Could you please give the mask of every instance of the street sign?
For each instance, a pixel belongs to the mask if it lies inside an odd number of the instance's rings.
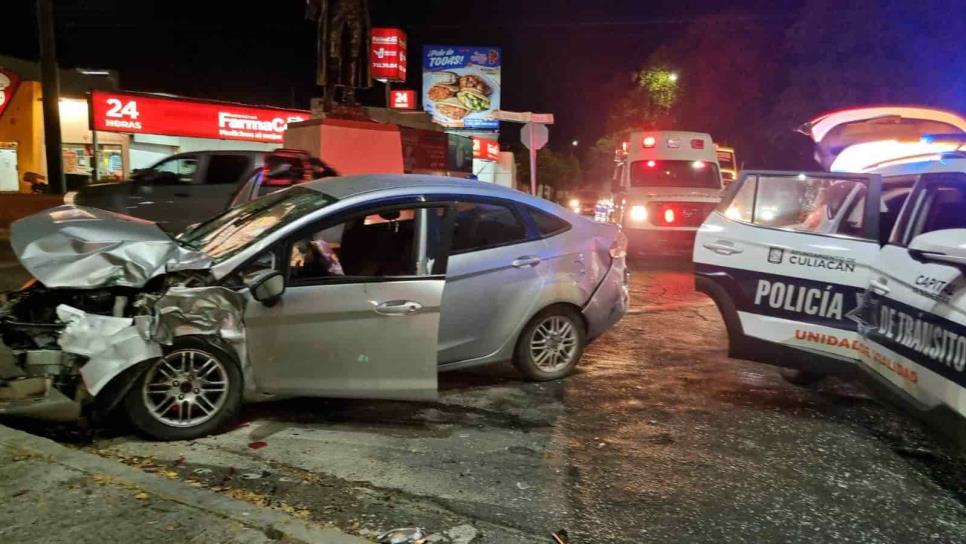
[[[524,146],[534,151],[541,149],[547,144],[549,137],[549,132],[546,125],[532,122],[524,125],[521,131],[521,140]]]
[[[492,117],[497,120],[520,123],[538,123],[548,125],[554,124],[554,115],[550,113],[514,112],[501,110],[497,110],[492,113]]]

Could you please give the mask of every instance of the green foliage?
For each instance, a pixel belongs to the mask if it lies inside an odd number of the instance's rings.
[[[572,152],[562,153],[546,147],[537,152],[537,177],[539,183],[551,186],[556,190],[571,190],[580,184],[582,177],[582,171],[580,162]],[[517,175],[519,183],[529,186],[530,181],[529,160],[528,150],[521,146],[514,150],[514,157],[517,164]]]

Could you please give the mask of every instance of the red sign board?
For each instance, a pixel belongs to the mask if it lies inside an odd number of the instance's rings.
[[[9,69],[4,68],[0,68],[0,117],[12,99],[20,80],[20,76],[15,72]]]
[[[499,159],[500,148],[498,141],[490,139],[477,137],[473,137],[473,158],[482,160],[495,161]]]
[[[390,90],[390,108],[395,109],[415,109],[416,105],[416,95],[414,90]]]
[[[135,94],[92,91],[91,96],[91,115],[94,129],[101,131],[249,141],[272,143],[282,143],[288,123],[304,121],[311,117],[308,111],[279,109]]]
[[[370,45],[370,58],[371,74],[374,79],[389,81],[405,81],[407,72],[406,47],[406,34],[399,28],[372,28],[371,32]]]

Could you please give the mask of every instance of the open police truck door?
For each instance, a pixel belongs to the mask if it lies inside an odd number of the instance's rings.
[[[871,275],[871,268],[879,253],[879,224],[881,181],[877,175],[759,171],[747,171],[729,188],[717,210],[710,215],[698,232],[693,253],[697,288],[714,298],[727,324],[732,356],[816,372],[852,372],[863,345],[858,336],[859,309]]]

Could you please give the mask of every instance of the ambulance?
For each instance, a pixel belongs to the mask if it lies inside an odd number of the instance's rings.
[[[676,131],[633,132],[619,155],[613,191],[615,195],[616,220],[622,224],[629,241],[629,251],[636,253],[683,254],[690,255],[698,227],[719,204],[723,187],[715,147],[710,135],[705,133]]]
[[[922,107],[861,107],[821,115],[800,129],[815,142],[816,160],[827,172],[746,171],[729,187],[720,204],[699,229],[693,254],[697,289],[713,298],[727,326],[731,356],[787,367],[786,377],[803,384],[829,373],[862,375],[923,413],[958,415],[955,434],[966,437],[966,335],[966,119],[954,113]]]

